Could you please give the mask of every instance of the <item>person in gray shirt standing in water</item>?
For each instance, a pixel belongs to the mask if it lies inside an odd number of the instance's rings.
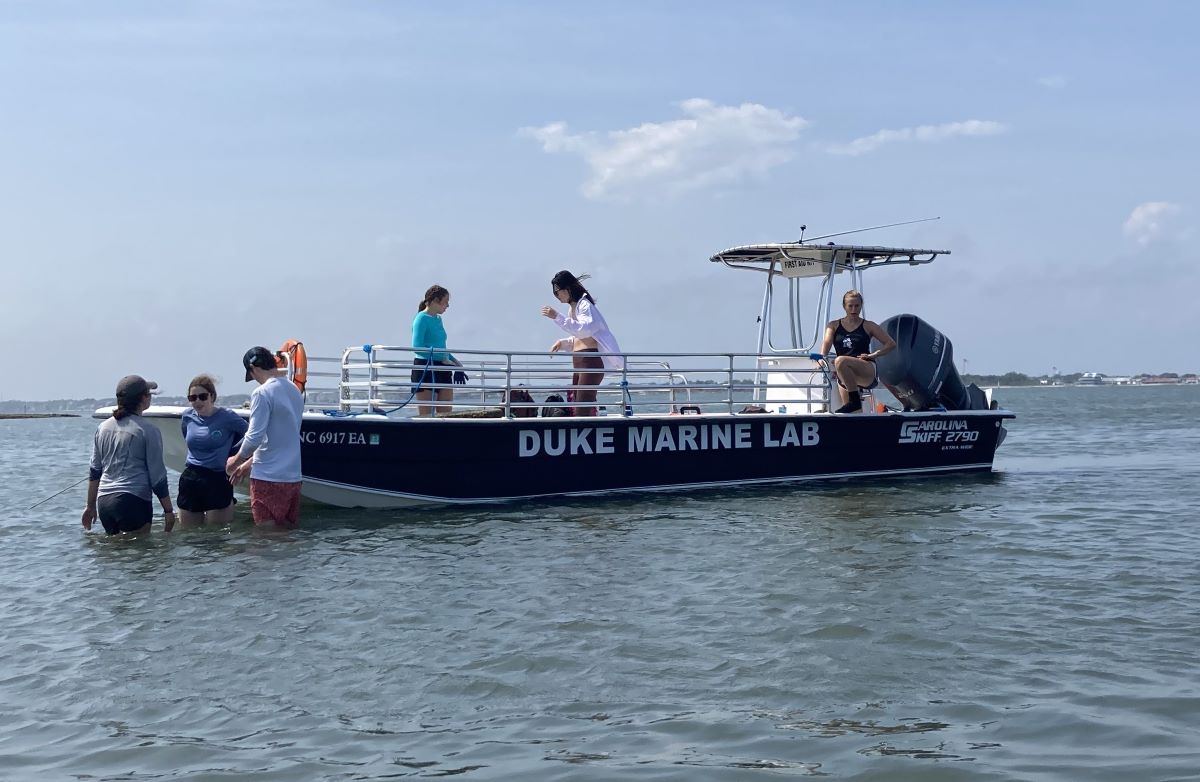
[[[151,405],[151,393],[158,385],[137,375],[121,378],[116,389],[117,406],[111,418],[101,423],[97,430],[90,464],[86,506],[81,518],[83,528],[89,531],[98,516],[107,534],[149,531],[153,515],[152,496],[157,496],[163,509],[165,531],[171,532],[176,519],[172,505],[164,462],[161,432],[154,425],[145,423],[140,414]]]
[[[285,527],[295,527],[298,523],[300,492],[302,483],[300,433],[304,404],[303,397],[295,385],[284,377],[285,370],[278,368],[273,354],[265,347],[257,346],[247,351],[243,358],[247,381],[254,380],[260,385],[252,391],[249,426],[238,452],[227,460],[226,471],[233,483],[240,483],[249,471],[251,482],[251,511],[255,525],[272,524]]]

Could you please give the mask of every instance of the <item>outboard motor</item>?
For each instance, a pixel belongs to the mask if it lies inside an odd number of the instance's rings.
[[[913,314],[899,314],[884,321],[879,325],[896,341],[896,349],[876,359],[879,379],[904,406],[905,410],[920,411],[941,407],[950,410],[988,409],[988,403],[983,391],[974,384],[964,385],[954,366],[952,346],[948,338]]]

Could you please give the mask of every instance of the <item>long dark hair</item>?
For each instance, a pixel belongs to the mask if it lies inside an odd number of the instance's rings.
[[[135,397],[121,396],[116,396],[116,408],[113,413],[113,418],[119,420],[131,415],[137,415],[144,396],[150,393],[148,389],[144,394]]]
[[[568,270],[560,270],[552,279],[552,288],[556,290],[563,289],[568,291],[570,304],[574,304],[585,297],[594,304],[594,298],[581,283],[582,280],[589,279],[589,275],[584,274],[577,277]]]
[[[424,311],[429,303],[433,301],[449,295],[449,291],[444,287],[435,284],[428,288],[418,307],[418,312]]]

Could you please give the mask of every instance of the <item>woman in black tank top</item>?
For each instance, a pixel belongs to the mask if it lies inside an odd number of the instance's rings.
[[[833,341],[833,348],[837,356],[849,356],[856,357],[870,352],[870,337],[865,328],[866,321],[862,321],[855,330],[847,330],[842,319],[838,319]]]
[[[856,290],[849,290],[842,296],[846,317],[828,323],[820,351],[820,356],[827,356],[831,349],[835,350],[834,372],[842,405],[834,412],[841,413],[859,412],[862,408],[860,390],[872,389],[878,382],[874,360],[895,348],[895,342],[878,324],[862,318],[863,298],[861,293]],[[878,342],[878,347],[872,352],[871,347],[872,338]]]

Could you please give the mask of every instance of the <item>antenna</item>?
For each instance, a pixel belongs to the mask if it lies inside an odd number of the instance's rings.
[[[811,237],[808,241],[813,241],[840,236],[875,230],[884,228],[901,226],[931,221],[940,220],[940,216],[936,217],[926,218],[864,228],[841,232],[815,237]],[[801,244],[804,241],[802,237]]]
[[[800,227],[800,238],[797,243],[802,244],[804,241],[804,237],[803,235],[808,226],[802,224]]]

